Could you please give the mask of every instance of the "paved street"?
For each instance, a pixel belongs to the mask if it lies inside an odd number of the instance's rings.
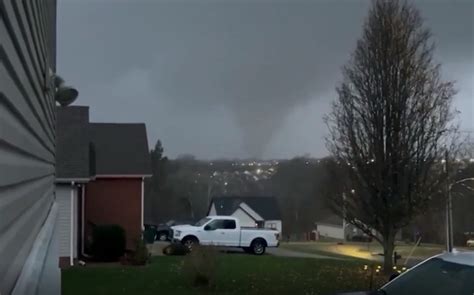
[[[347,259],[343,258],[325,255],[311,253],[307,253],[299,251],[287,249],[282,247],[277,248],[267,248],[266,253],[269,255],[284,257],[306,258],[321,259],[345,260]],[[154,256],[163,256],[162,250],[170,243],[168,242],[156,242],[152,245],[148,245],[150,253]],[[238,248],[221,248],[221,252],[228,254],[244,254],[243,250]],[[383,257],[381,256],[373,255],[366,259],[376,262],[383,263]],[[407,266],[411,267],[422,261],[423,259],[418,258],[414,258],[408,261]],[[403,259],[399,262],[403,263],[406,261]],[[348,260],[352,257],[348,256]]]
[[[301,252],[282,248],[267,248],[266,254],[283,257],[313,258],[318,259],[337,259],[342,260],[344,259],[330,256],[315,254]],[[148,245],[149,249],[153,256],[163,256],[162,250],[170,243],[168,242],[156,242],[152,245]],[[242,249],[236,248],[222,248],[221,251],[230,254],[237,254],[244,253]]]

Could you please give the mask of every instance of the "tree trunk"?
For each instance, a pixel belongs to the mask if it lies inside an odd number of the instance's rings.
[[[384,258],[384,271],[387,275],[392,273],[393,265],[393,256],[395,245],[394,246],[395,235],[391,233],[387,236],[383,237]]]

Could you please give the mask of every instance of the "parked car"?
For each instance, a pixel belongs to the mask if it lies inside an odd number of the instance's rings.
[[[193,246],[197,244],[206,245],[210,245],[222,247],[234,247],[243,248],[246,252],[258,255],[264,254],[267,247],[279,247],[279,232],[275,230],[263,228],[242,228],[239,223],[239,219],[228,216],[209,216],[202,219],[193,225],[181,225],[172,227],[173,233],[173,241],[182,243],[192,250]]]
[[[146,243],[150,244],[154,242],[156,238],[156,228],[157,226],[153,224],[144,224],[144,238],[146,242]]]
[[[174,225],[174,220],[167,221],[169,222],[159,224],[156,228],[156,233],[155,240],[160,241],[165,241],[169,240],[171,231],[171,226]]]
[[[474,247],[474,238],[467,240],[466,244],[468,248],[469,247]]]
[[[447,253],[438,255],[428,259],[398,276],[376,291],[363,292],[343,293],[345,295],[405,295],[409,294],[426,295],[445,295],[449,294],[464,295],[472,295],[474,291],[474,252],[462,252],[458,253]]]
[[[196,222],[192,220],[186,220],[178,221],[174,220],[170,220],[165,223],[161,223],[157,225],[155,224],[144,224],[144,228],[146,233],[153,232],[153,240],[156,241],[164,241],[171,240],[172,236],[171,235],[171,226],[176,225],[194,224]]]
[[[165,223],[159,224],[156,228],[156,235],[155,240],[160,241],[166,241],[171,240],[172,237],[171,232],[172,232],[171,227],[177,225],[187,225],[194,224],[196,220],[184,220],[178,221],[174,220],[170,220]]]

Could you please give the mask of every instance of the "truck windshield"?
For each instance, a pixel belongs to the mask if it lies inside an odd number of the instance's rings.
[[[204,218],[203,218],[196,223],[195,226],[201,226],[205,224],[211,220],[211,218],[206,217]]]

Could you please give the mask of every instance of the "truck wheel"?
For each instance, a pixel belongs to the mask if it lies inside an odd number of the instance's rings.
[[[199,244],[198,240],[194,237],[187,237],[182,240],[182,244],[187,247],[189,251],[193,251],[192,250],[195,246]]]
[[[262,239],[257,239],[253,241],[251,245],[251,250],[253,254],[258,255],[262,255],[265,253],[266,247],[266,242]]]

